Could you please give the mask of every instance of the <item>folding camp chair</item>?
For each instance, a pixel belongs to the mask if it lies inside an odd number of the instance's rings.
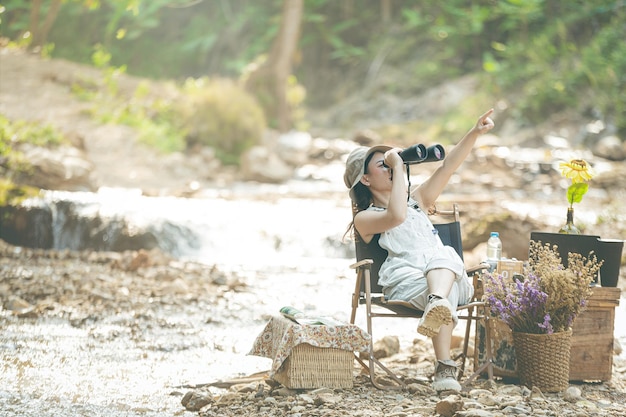
[[[406,301],[386,300],[382,292],[382,287],[378,285],[378,274],[380,267],[387,257],[387,252],[378,245],[379,234],[367,246],[356,239],[357,262],[350,267],[356,270],[356,281],[355,290],[352,297],[352,309],[350,323],[355,324],[357,307],[362,304],[366,305],[367,331],[371,337],[369,353],[369,367],[358,355],[354,354],[357,360],[369,374],[372,384],[379,389],[403,388],[405,385],[401,379],[374,357],[373,342],[373,327],[372,318],[421,318],[424,312],[417,309]],[[454,360],[460,363],[459,381],[463,377],[466,363],[472,322],[479,320],[488,320],[485,304],[481,299],[483,294],[480,273],[490,267],[486,264],[481,264],[471,268],[466,268],[467,274],[472,277],[475,291],[473,299],[469,304],[459,306],[457,310],[459,319],[467,320],[467,324],[461,353]],[[453,216],[453,220],[446,223],[434,224],[443,243],[454,248],[463,260],[459,211],[458,205],[454,203],[452,211],[440,211],[434,210],[428,214],[447,217]],[[493,380],[493,369],[489,326],[485,325],[485,363],[475,368],[475,372],[462,383],[463,387],[486,371],[488,375],[489,380]],[[395,382],[399,383],[399,387],[383,386],[376,381],[376,367],[382,368]]]

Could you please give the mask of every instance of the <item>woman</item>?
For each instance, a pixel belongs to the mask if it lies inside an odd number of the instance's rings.
[[[387,299],[408,301],[424,313],[416,331],[432,339],[437,363],[432,387],[438,391],[451,390],[460,391],[461,387],[456,379],[457,366],[450,356],[452,332],[457,320],[456,311],[457,306],[469,302],[473,294],[473,287],[465,273],[463,261],[451,247],[444,247],[425,211],[432,207],[453,174],[470,153],[478,136],[491,130],[494,126],[492,119],[493,108],[481,115],[475,125],[448,154],[444,161],[425,182],[414,189],[410,196],[403,161],[398,152],[402,150],[383,145],[370,148],[360,147],[351,152],[347,160],[344,180],[350,191],[350,196],[357,209],[352,223],[356,236],[366,244],[378,240],[379,245],[388,251],[388,255],[379,272],[379,282]]]

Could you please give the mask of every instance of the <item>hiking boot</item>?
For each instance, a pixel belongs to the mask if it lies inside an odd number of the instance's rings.
[[[454,361],[447,359],[449,360],[437,361],[435,368],[435,373],[432,385],[433,389],[438,392],[445,391],[454,391],[459,392],[463,389],[457,379],[458,367]]]
[[[419,322],[417,332],[428,337],[432,337],[437,335],[441,326],[450,324],[453,320],[452,315],[452,308],[448,300],[444,298],[432,298],[428,303],[422,317]]]

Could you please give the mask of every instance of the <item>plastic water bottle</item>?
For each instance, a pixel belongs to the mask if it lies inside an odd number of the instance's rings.
[[[499,232],[491,232],[490,236],[487,242],[487,263],[489,263],[492,271],[497,267],[497,262],[501,259],[502,255],[502,243],[499,237]]]

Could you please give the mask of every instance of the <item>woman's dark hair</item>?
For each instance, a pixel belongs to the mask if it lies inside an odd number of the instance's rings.
[[[371,205],[373,196],[369,188],[359,181],[353,188],[353,195],[356,200],[352,200],[352,210],[353,218],[344,234],[344,239],[348,234],[354,239],[359,239],[358,232],[354,227],[354,216],[359,212],[366,209]],[[374,154],[373,152],[364,160],[364,175],[368,173],[368,166]]]
[[[366,209],[371,205],[372,201],[372,194],[369,188],[359,181],[354,187],[354,195],[357,200],[352,202],[357,208],[354,214]],[[364,175],[368,174],[368,167],[375,152],[368,155],[364,162]]]

